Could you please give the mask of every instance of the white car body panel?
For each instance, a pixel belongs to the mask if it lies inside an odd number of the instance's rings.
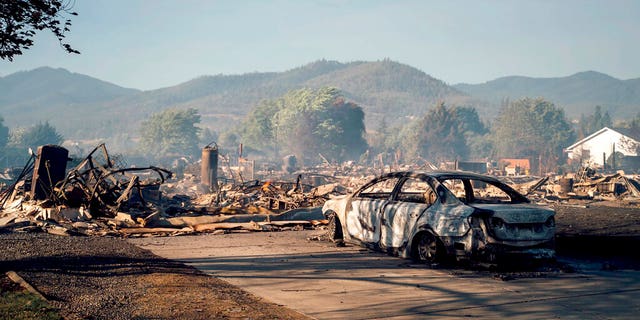
[[[344,240],[363,244],[408,257],[412,255],[412,242],[417,234],[428,231],[440,239],[449,254],[460,254],[459,248],[464,248],[465,254],[471,256],[484,253],[488,250],[496,250],[500,252],[541,252],[540,256],[553,257],[555,253],[552,247],[548,248],[545,243],[552,244],[555,231],[554,214],[552,210],[525,202],[527,198],[518,203],[491,204],[487,203],[464,203],[434,178],[429,182],[438,195],[437,200],[431,204],[414,201],[395,201],[400,187],[395,188],[388,198],[377,198],[379,194],[364,194],[360,197],[358,192],[377,180],[374,180],[351,195],[336,197],[325,202],[322,210],[324,214],[335,213],[342,229]],[[452,172],[448,174],[455,178],[460,175],[461,179],[482,179],[482,175]],[[398,186],[402,185],[406,179],[427,176],[431,174],[397,173],[404,174],[398,181]],[[412,199],[415,194],[410,192],[402,194]],[[498,181],[489,176],[488,181]]]

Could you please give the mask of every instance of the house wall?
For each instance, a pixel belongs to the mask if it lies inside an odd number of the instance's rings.
[[[589,161],[593,164],[600,166],[603,166],[603,152],[605,155],[605,159],[608,159],[611,154],[614,150],[613,146],[615,143],[615,152],[619,152],[626,156],[636,156],[633,140],[615,131],[605,131],[569,151],[568,157],[573,160],[580,160],[582,157],[583,163]],[[589,150],[586,153],[585,150]]]

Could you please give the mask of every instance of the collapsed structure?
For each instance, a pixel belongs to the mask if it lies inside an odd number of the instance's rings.
[[[621,171],[611,174],[596,173],[596,170],[588,167],[583,167],[579,172],[556,176],[548,176],[531,180],[532,177],[526,177],[530,181],[520,181],[514,177],[505,177],[505,180],[510,184],[533,200],[549,202],[554,201],[581,200],[598,201],[614,201],[620,204],[630,204],[628,205],[640,204],[640,185],[637,175],[626,175]]]
[[[215,188],[203,191],[201,186],[192,176],[179,181],[171,179],[173,174],[169,170],[153,166],[145,167],[124,167],[111,158],[104,144],[100,144],[75,166],[67,171],[68,151],[62,147],[49,145],[38,148],[38,152],[30,158],[14,182],[0,192],[0,228],[19,230],[40,230],[61,234],[111,235],[128,236],[146,234],[179,234],[225,230],[269,230],[295,227],[301,228],[326,224],[319,209],[308,209],[320,207],[329,194],[342,190],[335,184],[316,187],[302,184],[299,178],[296,184],[267,181],[253,181],[240,184],[219,185],[214,181]],[[208,175],[209,180],[216,181],[215,175]]]
[[[200,170],[180,172],[181,180],[176,179],[171,171],[158,167],[127,167],[110,156],[104,144],[100,144],[68,170],[68,151],[61,146],[41,146],[10,183],[0,190],[0,230],[43,231],[59,234],[73,234],[127,236],[184,234],[199,232],[215,232],[280,230],[293,228],[322,227],[327,224],[320,208],[329,197],[353,191],[372,178],[392,169],[388,167],[376,168],[358,166],[354,162],[336,166],[325,162],[320,166],[287,174],[286,171],[264,173],[261,178],[245,181],[240,173],[234,173],[230,166],[218,168],[217,145],[208,145],[203,150],[203,159],[197,166]],[[579,173],[539,178],[528,176],[504,176],[499,178],[536,202],[560,202],[576,199],[586,199],[590,201],[612,200],[633,205],[640,202],[640,186],[636,176],[626,175],[620,172],[609,175],[597,174],[595,170],[585,167]],[[400,166],[397,170],[426,169],[418,166]],[[241,179],[223,178],[235,176]]]

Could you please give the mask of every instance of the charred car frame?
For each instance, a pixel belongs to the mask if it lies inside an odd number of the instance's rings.
[[[335,242],[346,241],[428,263],[440,262],[448,258],[454,258],[459,261],[469,260],[499,263],[506,257],[525,257],[533,260],[554,258],[555,212],[551,209],[532,204],[527,198],[492,176],[456,171],[434,171],[430,172],[398,172],[386,174],[372,180],[351,194],[330,199],[323,206],[323,213],[329,221],[329,235]]]

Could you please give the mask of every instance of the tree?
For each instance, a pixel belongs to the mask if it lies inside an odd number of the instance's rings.
[[[243,125],[242,139],[245,144],[255,149],[266,150],[271,150],[276,157],[287,153],[296,155],[298,159],[313,162],[317,161],[319,152],[326,158],[338,161],[349,159],[357,159],[367,149],[367,144],[363,136],[365,131],[364,122],[364,113],[358,105],[345,101],[340,91],[335,88],[326,87],[317,90],[307,89],[302,89],[289,92],[279,99],[263,102],[248,115]]]
[[[271,150],[274,154],[277,153],[276,148],[276,136],[277,132],[275,127],[274,118],[276,113],[280,110],[284,108],[284,101],[283,98],[280,99],[268,101],[263,101],[248,114],[243,123],[241,131],[242,139],[245,144],[254,148],[264,150]]]
[[[390,143],[393,139],[387,123],[384,117],[382,117],[378,125],[377,130],[370,132],[367,136],[368,145],[370,146],[370,150],[372,154],[368,156],[374,156],[382,153],[386,155],[388,153],[392,152],[392,148],[390,148]]]
[[[622,121],[616,124],[615,129],[623,131],[627,135],[633,139],[640,141],[640,112],[635,117],[624,121]],[[636,144],[636,152],[640,154],[640,144]]]
[[[22,53],[33,45],[33,38],[37,31],[48,29],[55,35],[63,48],[69,53],[74,53],[79,54],[80,52],[72,48],[69,44],[64,42],[65,33],[70,31],[71,20],[66,17],[69,15],[77,16],[76,12],[71,11],[74,1],[48,0],[10,0],[0,2],[0,58],[6,60],[13,61],[13,57]]]
[[[320,137],[321,141],[319,145],[323,147],[325,155],[338,161],[343,161],[349,159],[358,159],[361,154],[367,149],[367,143],[364,137],[365,130],[364,121],[364,113],[361,107],[352,102],[347,102],[341,97],[331,97],[332,101],[316,127],[314,134]]]
[[[56,130],[56,129],[47,122],[43,123],[38,123],[37,125],[27,128],[20,128],[13,131],[10,136],[9,145],[17,149],[26,149],[30,148],[35,151],[39,146],[48,144],[59,145],[65,140]]]
[[[458,117],[456,108],[449,108],[444,103],[440,103],[432,109],[428,111],[425,115],[406,127],[403,134],[403,144],[409,158],[422,158],[435,163],[446,160],[461,159],[465,159],[468,154],[468,147],[466,143],[465,132],[465,128],[468,124],[463,121]],[[469,110],[458,110],[463,114]]]
[[[200,144],[205,145],[209,144],[218,140],[219,136],[217,132],[212,130],[208,127],[204,127],[199,133],[199,138]]]
[[[473,135],[482,135],[488,132],[488,131],[485,125],[481,120],[475,108],[471,107],[454,107],[452,110],[454,113],[461,131],[466,134]]]
[[[554,170],[563,160],[563,148],[571,144],[575,139],[575,134],[562,109],[556,107],[553,103],[540,99],[525,98],[504,106],[494,124],[492,130],[493,141],[497,156],[509,158],[528,158],[532,163],[541,165],[540,171]]]
[[[200,116],[196,109],[191,108],[184,110],[170,109],[151,115],[150,119],[142,122],[140,130],[141,131],[140,150],[156,158],[161,158],[167,156],[186,156],[196,155],[198,151],[198,133],[200,129],[195,125],[200,122]]]
[[[594,114],[585,117],[583,113],[581,116],[580,122],[578,128],[578,137],[581,139],[605,127],[612,127],[612,120],[607,110],[603,115],[602,112],[602,107],[598,105],[595,107]]]
[[[231,131],[226,131],[219,135],[217,144],[221,147],[223,147],[230,150],[235,150],[239,145],[238,138],[237,134]]]
[[[464,135],[468,152],[467,159],[476,159],[487,158],[491,156],[492,145],[488,134],[489,132],[487,127],[480,118],[475,108],[471,107],[455,107],[453,110],[459,125],[459,129]]]

